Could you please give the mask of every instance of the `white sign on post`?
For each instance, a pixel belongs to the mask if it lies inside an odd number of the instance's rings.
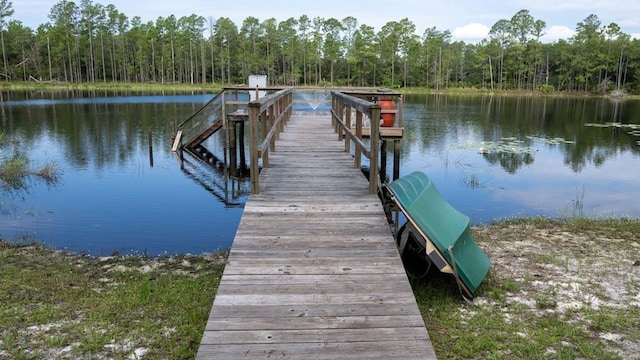
[[[249,75],[248,83],[250,87],[255,88],[267,88],[267,75]],[[259,98],[266,96],[266,91],[259,90],[255,91],[250,91],[250,101],[253,101]]]

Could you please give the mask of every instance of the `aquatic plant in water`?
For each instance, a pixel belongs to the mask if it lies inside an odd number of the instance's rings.
[[[604,123],[587,123],[584,125],[588,127],[605,128],[610,128],[629,129],[628,134],[636,137],[640,137],[640,124],[626,124],[610,122]],[[635,143],[640,146],[640,139]]]
[[[0,144],[3,150],[0,150],[0,191],[17,192],[28,190],[29,181],[33,176],[46,182],[50,186],[54,185],[57,181],[59,177],[59,173],[54,162],[45,165],[39,169],[33,169],[30,165],[29,159],[25,156],[18,153],[14,153],[10,155],[5,153],[7,149],[6,145],[8,141],[4,133],[0,132]]]
[[[453,148],[460,149],[478,149],[478,153],[483,154],[522,154],[533,154],[539,150],[530,145],[526,145],[525,141],[514,137],[506,137],[500,139],[497,141],[492,141],[470,142],[457,145]],[[540,143],[550,145],[575,144],[574,141],[565,139],[560,137],[551,138],[534,136],[526,136],[527,143]]]

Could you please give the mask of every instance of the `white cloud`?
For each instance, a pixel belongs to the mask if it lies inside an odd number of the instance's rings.
[[[474,43],[478,42],[487,37],[490,29],[486,25],[478,23],[471,23],[461,27],[457,27],[453,30],[452,35],[452,39],[456,41],[461,41]]]
[[[545,30],[545,34],[541,37],[541,41],[545,43],[550,43],[555,42],[561,39],[567,40],[575,35],[575,31],[571,29],[566,26],[559,26],[555,25]]]

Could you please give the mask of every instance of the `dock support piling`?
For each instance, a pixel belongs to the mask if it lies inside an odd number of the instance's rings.
[[[236,137],[236,121],[228,121],[229,133],[229,166],[231,175],[236,173],[237,154]]]
[[[380,153],[380,178],[382,183],[386,183],[387,165],[387,145],[388,141],[383,139],[381,140]]]
[[[242,121],[240,122],[239,123],[239,130],[238,135],[239,147],[240,167],[243,177],[246,167],[245,144],[244,137],[245,129],[245,125],[243,121]]]
[[[393,179],[394,181],[398,179],[399,178],[400,170],[400,165],[401,145],[401,141],[399,140],[394,140],[394,162],[393,175]]]

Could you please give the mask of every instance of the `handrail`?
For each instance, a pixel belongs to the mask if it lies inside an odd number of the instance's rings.
[[[177,130],[182,135],[180,139],[176,136],[177,141],[174,145],[173,149],[180,149],[184,146],[191,147],[199,144],[221,127],[226,126],[226,118],[228,114],[238,110],[244,110],[247,106],[254,91],[257,97],[259,93],[266,93],[270,94],[283,89],[274,87],[263,88],[259,88],[244,86],[236,86],[234,87],[226,87],[177,126]],[[246,100],[240,98],[240,94],[247,94]]]
[[[259,166],[258,162],[261,157],[263,168],[269,168],[269,152],[275,148],[275,141],[284,128],[284,126],[291,116],[292,108],[292,88],[287,88],[253,101],[248,104],[249,118],[249,128],[248,132],[250,152],[250,171],[251,193],[256,194],[260,193],[259,182]]]
[[[216,113],[220,112],[224,105],[224,92],[219,93],[197,110],[185,120],[178,125],[177,130],[181,132],[180,144],[174,144],[174,148],[178,148],[183,144],[190,144],[195,139],[206,129],[212,126],[217,121],[223,118],[224,115],[216,116]]]
[[[345,139],[345,151],[350,151],[351,146],[349,142],[353,141],[355,149],[355,156],[354,167],[360,168],[362,154],[370,160],[369,184],[369,193],[376,194],[378,190],[380,135],[379,122],[381,111],[379,104],[370,102],[365,100],[336,91],[331,91],[332,97],[332,122],[340,140]],[[363,142],[362,138],[363,116],[367,116],[371,121],[371,131],[369,147]],[[356,126],[354,134],[351,128],[352,111],[356,110]]]
[[[206,103],[189,117],[183,121],[183,122],[178,125],[178,129],[182,129],[188,123],[191,121],[198,115],[214,102],[220,97],[224,94],[221,92],[216,95],[210,100]]]

